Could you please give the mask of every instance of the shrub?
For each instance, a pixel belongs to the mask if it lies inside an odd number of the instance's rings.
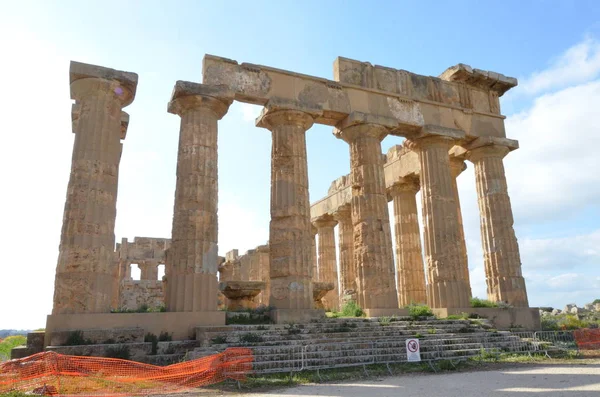
[[[582,328],[586,328],[589,326],[589,322],[581,320],[576,316],[574,315],[567,315],[559,324],[560,329],[565,330],[573,330]]]
[[[360,306],[353,300],[349,300],[342,306],[341,315],[344,317],[359,317],[363,316],[364,312]]]
[[[423,336],[422,334],[418,333],[417,332],[414,336],[414,338],[422,338]]]
[[[80,330],[76,330],[78,331],[74,331],[70,332],[63,346],[90,345],[95,343],[89,339],[85,339],[83,336],[83,332]]]
[[[433,316],[433,313],[430,308],[426,305],[408,305],[409,315],[414,319],[421,317],[426,317]]]
[[[491,308],[498,307],[498,304],[494,302],[488,301],[490,300],[481,299],[477,297],[474,297],[470,299],[471,307],[476,308]]]
[[[255,333],[247,333],[240,336],[240,340],[241,342],[250,343],[258,343],[263,342],[264,338],[260,335]]]
[[[214,344],[223,344],[227,343],[227,338],[224,336],[220,335],[211,339],[211,342]]]
[[[152,344],[151,353],[149,354],[154,355],[158,354],[157,353],[157,350],[158,338],[155,334],[151,333],[148,333],[145,335],[144,342],[151,342]]]
[[[436,334],[437,332],[435,328],[431,328],[427,330],[428,334]]]
[[[392,318],[387,316],[383,316],[378,318],[378,321],[381,326],[386,326],[390,325]]]
[[[447,318],[449,320],[465,320],[469,318],[469,314],[465,312],[460,313],[462,314],[456,314],[448,315]]]
[[[164,331],[159,334],[158,341],[172,341],[172,336],[168,332]]]
[[[130,358],[130,353],[129,348],[128,346],[120,345],[122,346],[111,347],[107,348],[105,352],[105,357],[110,358],[114,358],[118,359],[129,360]]]

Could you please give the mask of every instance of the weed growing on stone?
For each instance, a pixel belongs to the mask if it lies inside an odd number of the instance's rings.
[[[476,308],[494,308],[498,307],[498,304],[494,302],[476,297],[474,297],[470,299],[471,307]]]
[[[227,338],[224,336],[220,335],[211,339],[212,344],[216,344],[219,345],[219,344],[223,344],[227,343]]]
[[[426,305],[416,305],[412,304],[408,306],[407,307],[409,311],[409,315],[414,319],[417,319],[421,317],[428,317],[433,316],[433,313],[430,308]]]
[[[64,346],[90,345],[94,344],[93,340],[88,339],[83,338],[83,333],[81,330],[77,330],[69,333],[67,339],[63,345]]]

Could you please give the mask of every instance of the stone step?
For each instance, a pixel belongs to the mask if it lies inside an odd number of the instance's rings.
[[[200,345],[198,341],[194,340],[187,340],[183,341],[161,341],[157,343],[157,355],[170,354],[183,354],[194,349]]]
[[[185,358],[185,354],[179,353],[174,354],[167,354],[149,355],[144,358],[142,362],[153,365],[162,366],[170,365],[176,363],[181,362]]]

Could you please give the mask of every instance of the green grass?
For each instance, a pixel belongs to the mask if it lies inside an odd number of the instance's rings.
[[[10,359],[10,351],[15,347],[23,345],[26,345],[27,338],[22,335],[15,335],[7,337],[0,342],[0,360],[6,359]]]
[[[433,316],[433,313],[431,309],[426,305],[420,305],[412,304],[406,307],[409,311],[409,315],[414,319],[416,319],[422,317],[428,317]]]
[[[327,312],[326,315],[327,317],[332,318],[350,317],[352,318],[357,317],[361,317],[365,314],[361,307],[353,300],[349,300],[342,306],[342,310],[338,312],[336,311]]]
[[[541,317],[541,324],[542,330],[573,330],[583,328],[594,328],[600,326],[600,320],[594,318],[586,319],[579,319],[578,315],[562,314],[553,316],[547,315]]]
[[[474,297],[470,299],[471,307],[476,308],[494,308],[498,307],[498,304],[494,302],[476,297]]]

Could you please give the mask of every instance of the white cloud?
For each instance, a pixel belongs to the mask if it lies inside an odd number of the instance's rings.
[[[590,37],[580,43],[570,48],[554,61],[547,69],[533,73],[530,77],[521,80],[520,85],[520,92],[533,95],[544,91],[568,86],[581,83],[597,77],[600,72],[600,42]]]

